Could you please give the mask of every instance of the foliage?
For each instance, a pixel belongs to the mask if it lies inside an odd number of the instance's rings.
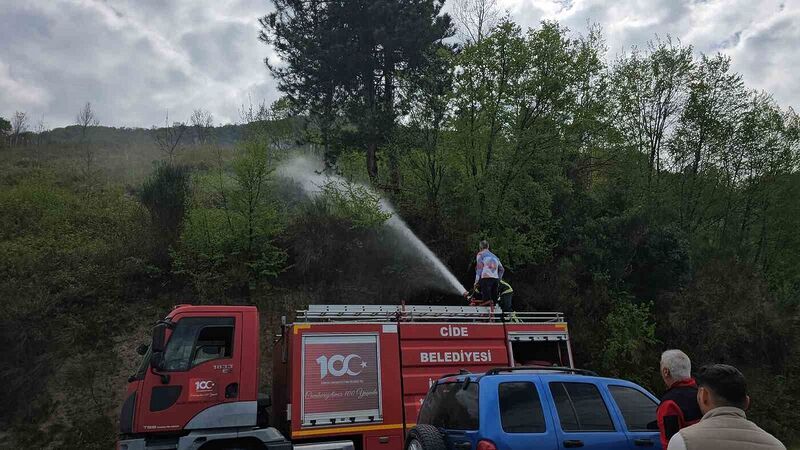
[[[332,162],[335,158],[331,145],[334,134],[345,133],[354,145],[365,150],[368,175],[374,182],[378,174],[377,151],[391,135],[403,106],[402,78],[412,76],[427,65],[426,52],[429,47],[452,35],[450,16],[440,13],[444,1],[378,0],[374,1],[309,3],[295,0],[274,0],[276,11],[260,20],[262,28],[260,39],[273,47],[282,60],[281,64],[267,62],[271,72],[278,81],[278,87],[303,112],[308,112],[319,125],[327,161]]]
[[[5,146],[7,143],[7,141],[12,132],[12,125],[10,121],[0,116],[0,146]]]
[[[624,377],[642,384],[647,384],[652,378],[652,368],[654,351],[656,342],[655,333],[655,325],[650,311],[652,303],[635,304],[628,295],[618,295],[612,310],[603,321],[603,327],[607,336],[603,345],[603,350],[601,358],[601,366],[605,375],[617,377]]]
[[[525,33],[515,24],[506,20],[479,43],[465,48],[456,63],[461,69],[456,77],[453,126],[454,162],[459,170],[454,188],[467,208],[462,212],[476,225],[471,241],[483,235],[495,237],[495,247],[511,267],[542,260],[552,247],[548,235],[552,223],[550,205],[562,182],[559,178],[560,166],[571,158],[570,153],[582,151],[580,141],[592,138],[594,130],[574,130],[570,122],[598,100],[592,86],[600,83],[602,67],[599,63],[599,42],[593,34],[585,41],[568,38],[565,30],[554,23],[544,23],[542,28]]]
[[[18,146],[23,144],[27,135],[29,132],[29,117],[26,112],[16,111],[11,119],[11,142],[13,146]]]
[[[130,318],[124,315],[126,292],[130,282],[142,276],[147,258],[147,216],[137,202],[124,196],[120,189],[103,190],[88,196],[69,180],[52,172],[33,169],[9,184],[0,184],[0,269],[0,343],[7,352],[0,365],[0,375],[6,381],[0,392],[6,405],[0,415],[0,422],[12,425],[26,448],[38,448],[81,434],[84,443],[93,448],[108,447],[113,441],[113,423],[106,415],[117,403],[110,383],[114,375],[107,370],[113,358],[108,346]],[[83,370],[95,367],[94,378],[72,378],[83,385],[79,389],[63,385],[70,367]]]
[[[211,133],[213,130],[213,115],[208,111],[201,109],[195,109],[190,117],[190,121],[194,132],[195,143],[204,144],[208,142],[211,137]]]
[[[317,207],[328,213],[335,218],[350,223],[352,228],[364,230],[377,228],[388,220],[392,214],[382,209],[382,203],[380,197],[365,186],[346,181],[332,180],[321,187],[321,193],[316,203]]]
[[[163,265],[168,262],[169,248],[177,243],[186,208],[186,204],[190,195],[190,175],[187,167],[164,164],[157,164],[151,177],[144,182],[139,192],[139,198],[142,204],[149,210],[153,227],[153,236],[157,242],[156,252],[156,259]]]
[[[692,58],[692,47],[685,47],[669,39],[651,42],[646,54],[635,48],[632,54],[620,60],[614,69],[613,97],[617,115],[620,119],[620,132],[626,137],[626,142],[647,157],[646,175],[648,188],[652,187],[652,179],[658,176],[663,169],[662,152],[672,125],[685,108],[689,89],[689,81],[695,68]]]
[[[168,113],[165,117],[164,127],[159,127],[153,126],[151,130],[152,137],[155,143],[166,159],[169,164],[173,164],[178,153],[181,150],[188,127],[185,123],[176,121],[170,124]]]
[[[246,296],[259,284],[276,275],[284,268],[285,252],[274,245],[274,240],[283,227],[279,206],[269,193],[270,175],[274,169],[274,156],[269,149],[257,141],[248,141],[241,144],[228,172],[221,167],[211,174],[197,176],[195,180],[195,192],[181,235],[181,244],[174,255],[175,272],[189,277],[202,298],[217,298],[228,289]]]

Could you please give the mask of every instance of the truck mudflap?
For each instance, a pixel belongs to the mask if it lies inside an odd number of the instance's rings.
[[[251,442],[256,440],[261,442],[266,450],[290,450],[294,448],[305,450],[354,450],[353,444],[349,442],[329,443],[337,445],[331,446],[316,446],[329,444],[312,444],[308,446],[293,446],[276,428],[240,428],[213,430],[195,430],[186,435],[170,441],[160,440],[149,440],[145,438],[139,438],[120,440],[118,450],[197,450],[209,443],[222,441],[231,443],[232,447],[235,447],[235,442],[245,440]]]

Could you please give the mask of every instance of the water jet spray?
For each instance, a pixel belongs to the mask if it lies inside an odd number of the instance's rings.
[[[466,290],[442,262],[412,231],[387,200],[377,194],[370,188],[366,187],[372,193],[380,198],[380,207],[382,211],[391,214],[385,225],[403,239],[421,255],[423,263],[430,268],[447,283],[448,292],[461,296]],[[322,174],[318,169],[319,165],[304,157],[296,157],[283,164],[278,168],[277,175],[297,182],[307,196],[315,197],[321,193],[323,186],[331,182],[344,184],[348,182],[339,176]]]

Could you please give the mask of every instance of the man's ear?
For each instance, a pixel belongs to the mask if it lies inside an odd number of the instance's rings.
[[[699,406],[707,405],[709,402],[709,397],[710,393],[707,389],[703,387],[699,387],[697,391],[697,402]]]
[[[743,410],[748,411],[750,407],[751,400],[748,394],[745,399],[744,406]]]

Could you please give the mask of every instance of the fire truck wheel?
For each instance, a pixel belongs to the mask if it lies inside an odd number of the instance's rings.
[[[442,435],[436,427],[429,425],[422,424],[414,427],[409,433],[406,448],[406,450],[446,450],[446,447],[444,439]]]

